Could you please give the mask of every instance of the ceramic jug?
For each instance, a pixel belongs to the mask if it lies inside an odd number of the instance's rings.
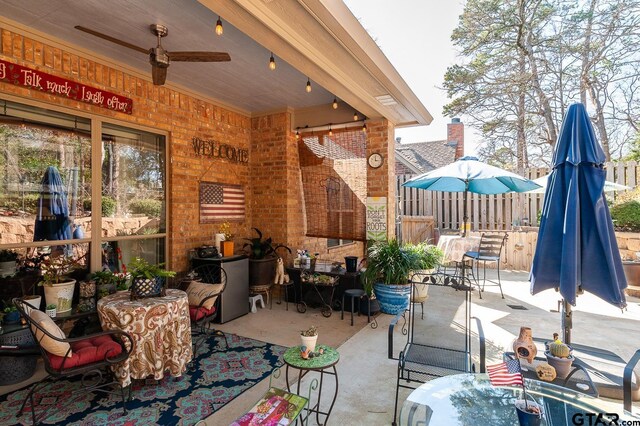
[[[533,341],[532,336],[531,328],[527,327],[521,327],[519,337],[514,341],[513,346],[513,350],[517,358],[526,359],[530,363],[532,362],[537,353],[537,349]]]

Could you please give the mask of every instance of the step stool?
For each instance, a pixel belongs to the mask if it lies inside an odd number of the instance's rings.
[[[257,310],[257,302],[260,302],[261,308],[265,308],[264,300],[263,299],[262,295],[258,294],[259,295],[250,296],[249,298],[249,302],[251,306],[251,312],[256,314]]]

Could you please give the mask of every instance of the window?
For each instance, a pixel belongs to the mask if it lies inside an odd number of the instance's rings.
[[[327,239],[327,247],[330,248],[342,246],[347,245],[353,243],[353,240],[339,239]]]
[[[89,270],[107,266],[117,271],[120,265],[117,250],[125,263],[136,255],[154,263],[164,262],[166,241],[166,141],[164,136],[104,123],[97,119],[102,129],[99,135],[91,134],[92,120],[49,110],[0,100],[0,250],[13,249],[21,255],[23,270],[37,271],[37,258],[58,252],[76,258],[82,268],[74,274],[83,279]],[[0,297],[9,298],[2,290],[2,281],[10,277],[0,277]],[[96,183],[101,186],[99,193],[91,193]],[[91,247],[99,248],[102,253],[91,253]],[[22,294],[31,291],[23,287]],[[91,155],[97,151],[102,155]]]

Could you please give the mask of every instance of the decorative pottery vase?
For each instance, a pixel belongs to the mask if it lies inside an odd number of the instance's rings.
[[[60,313],[71,311],[72,307],[72,303],[76,281],[72,279],[68,281],[49,285],[44,285],[45,300],[47,305],[56,305],[57,312]]]
[[[513,345],[513,349],[514,353],[518,358],[525,359],[530,363],[532,362],[537,353],[537,349],[533,341],[532,336],[531,328],[527,327],[521,327],[519,337],[514,341]]]
[[[317,334],[313,336],[305,336],[301,335],[301,346],[303,346],[307,348],[310,352],[314,352],[316,345],[318,336]]]
[[[396,315],[406,310],[409,304],[409,300],[411,289],[411,285],[390,285],[379,283],[374,283],[374,292],[380,305],[380,310],[384,313],[392,315]]]

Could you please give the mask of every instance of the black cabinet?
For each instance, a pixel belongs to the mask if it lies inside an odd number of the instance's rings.
[[[196,267],[208,263],[215,263],[219,264],[226,274],[227,280],[227,284],[223,294],[221,296],[221,308],[216,321],[223,323],[230,321],[249,312],[249,290],[248,257],[245,255],[238,255],[238,256],[206,258],[200,258],[196,257],[191,260],[192,267]]]

